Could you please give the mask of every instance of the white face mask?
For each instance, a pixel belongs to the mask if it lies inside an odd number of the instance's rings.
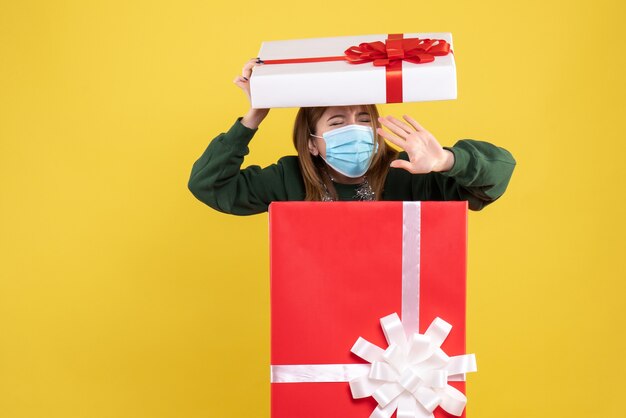
[[[326,158],[323,159],[328,165],[338,172],[348,177],[355,178],[360,177],[366,173],[371,163],[373,156],[377,150],[378,145],[374,140],[374,135],[372,127],[353,124],[325,132],[322,136],[310,134],[312,136],[324,139],[326,143]]]

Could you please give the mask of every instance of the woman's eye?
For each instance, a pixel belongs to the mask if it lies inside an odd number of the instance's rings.
[[[334,122],[336,123],[331,123],[331,126],[334,126],[342,124],[341,122]]]

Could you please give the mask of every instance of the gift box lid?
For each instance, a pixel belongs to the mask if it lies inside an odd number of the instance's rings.
[[[384,34],[287,40],[263,42],[258,56],[266,63],[255,67],[250,81],[252,106],[256,108],[376,104],[395,102],[408,102],[455,99],[457,95],[456,84],[456,70],[453,52],[435,56],[433,61],[420,63],[392,60],[392,65],[382,66],[367,62],[355,64],[349,62],[344,58],[346,49],[374,42],[398,46],[388,41],[418,39],[425,41],[440,40],[442,45],[447,43],[452,52],[452,35],[446,32],[430,33]],[[415,49],[406,49],[405,54],[411,58],[409,51],[415,53]],[[439,42],[420,44],[436,46]],[[286,59],[294,62],[284,63]]]

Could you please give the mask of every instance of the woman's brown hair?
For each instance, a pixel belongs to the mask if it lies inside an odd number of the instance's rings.
[[[310,133],[316,134],[316,124],[328,107],[303,107],[298,111],[295,121],[293,135],[293,142],[298,154],[300,166],[305,186],[306,194],[305,201],[320,201],[325,195],[325,184],[333,200],[338,200],[336,191],[326,171],[326,164],[320,156],[313,156],[309,150]],[[397,151],[387,145],[384,139],[375,133],[379,125],[378,120],[379,114],[376,105],[363,105],[364,110],[369,114],[371,123],[378,145],[378,150],[373,157],[372,162],[366,174],[367,179],[375,194],[375,199],[380,201],[383,191],[384,185],[391,161],[397,158]]]

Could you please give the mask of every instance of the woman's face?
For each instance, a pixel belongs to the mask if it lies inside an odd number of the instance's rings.
[[[318,121],[312,134],[320,136],[325,132],[348,125],[355,124],[366,126],[371,126],[371,119],[364,106],[335,106],[327,108]],[[313,156],[320,155],[326,159],[326,144],[324,139],[311,136],[309,140],[309,150]]]

